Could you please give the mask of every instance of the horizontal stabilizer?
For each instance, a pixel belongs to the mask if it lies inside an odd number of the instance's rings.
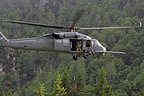
[[[113,51],[107,51],[104,53],[116,54],[127,54],[125,52],[121,52]]]
[[[98,51],[95,53],[103,53],[116,54],[127,54],[124,52],[112,51]]]

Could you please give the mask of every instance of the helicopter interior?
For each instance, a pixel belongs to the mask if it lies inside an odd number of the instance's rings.
[[[88,40],[86,42],[86,47],[91,47],[91,42],[92,41]]]
[[[82,43],[85,43],[81,40],[70,39],[72,40],[70,40],[71,42],[71,51],[82,51],[83,50],[83,46],[84,44]],[[87,40],[85,45],[87,46],[85,47],[91,47],[91,41],[89,40]]]
[[[83,44],[82,40],[76,40],[72,39],[70,40],[71,42],[71,51],[82,51]]]

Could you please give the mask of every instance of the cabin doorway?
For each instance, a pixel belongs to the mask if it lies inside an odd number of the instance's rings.
[[[82,47],[83,45],[82,40],[70,40],[71,42],[71,51],[82,51]]]

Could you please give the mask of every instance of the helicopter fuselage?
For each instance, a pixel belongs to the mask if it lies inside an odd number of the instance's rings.
[[[36,50],[39,51],[46,51],[62,53],[69,53],[73,55],[79,56],[81,55],[86,56],[84,55],[89,55],[90,52],[94,54],[97,52],[102,52],[106,51],[105,47],[104,47],[95,39],[91,39],[89,36],[75,32],[63,32],[61,33],[57,33],[47,34],[40,37],[29,38],[15,39],[6,39],[4,35],[1,32],[0,35],[0,41],[1,41],[0,45],[6,47],[10,47],[16,49]]]

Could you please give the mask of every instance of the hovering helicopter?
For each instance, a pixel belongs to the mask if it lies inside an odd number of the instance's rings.
[[[83,30],[92,30],[111,29],[116,29],[133,28],[137,28],[142,26],[142,24],[143,23],[139,22],[139,26],[130,26],[112,27],[101,27],[83,28],[79,28],[75,27],[76,22],[78,22],[83,12],[81,11],[79,11],[76,15],[75,17],[72,25],[67,27],[67,26],[48,25],[46,24],[34,23],[21,21],[9,20],[5,20],[5,22],[14,23],[19,24],[36,26],[52,28],[61,29],[65,29],[70,31],[62,32],[55,32],[43,35],[44,36],[30,38],[12,39],[7,39],[0,31],[0,46],[6,47],[10,47],[16,49],[22,49],[42,51],[46,51],[62,53],[68,53],[72,55],[74,60],[77,60],[81,56],[87,59],[90,55],[95,55],[99,53],[103,53],[122,54],[126,54],[125,52],[109,51],[107,51],[105,47],[101,45],[99,41],[97,39],[93,39],[90,37],[84,34],[78,33],[77,31],[78,29]]]

